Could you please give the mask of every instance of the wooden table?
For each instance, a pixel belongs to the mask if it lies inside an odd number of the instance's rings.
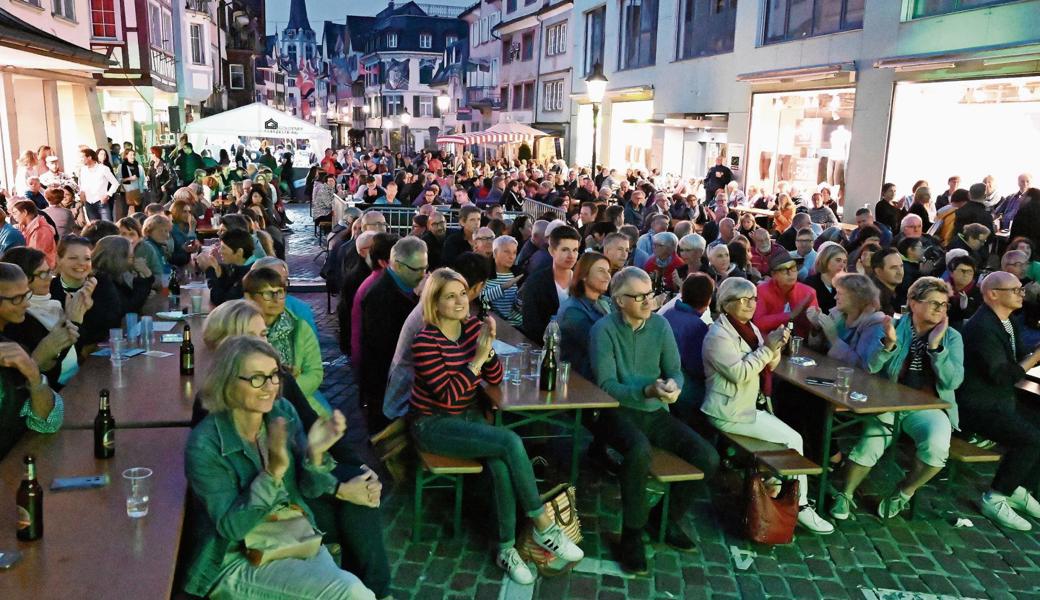
[[[111,460],[94,459],[92,431],[61,431],[52,435],[28,433],[0,463],[0,498],[4,498],[5,527],[0,528],[0,550],[20,550],[24,557],[9,570],[0,571],[0,599],[45,598],[167,598],[171,595],[184,515],[187,485],[184,472],[184,450],[189,431],[186,427],[142,430],[119,430],[116,435],[116,454]],[[14,497],[24,474],[23,456],[28,453],[35,454],[40,482],[44,489],[44,537],[33,542],[18,542],[15,533]],[[122,470],[139,465],[153,470],[149,515],[135,520],[127,517]],[[49,489],[53,478],[102,474],[106,472],[112,481],[104,488],[51,493]]]
[[[514,429],[534,423],[545,423],[559,426],[570,431],[572,446],[570,481],[577,483],[579,442],[583,410],[618,408],[619,402],[572,369],[567,383],[550,392],[540,391],[537,380],[523,378],[519,386],[505,381],[497,386],[486,386],[485,390],[492,402],[495,409],[496,425]],[[497,339],[514,346],[530,342],[525,336],[507,322],[495,315]],[[505,413],[517,414],[520,418],[506,423],[504,419]],[[541,439],[561,436],[549,435],[521,436],[527,439]],[[565,419],[560,416],[563,411],[573,411],[573,419]]]
[[[179,343],[156,343],[155,349],[173,354],[167,357],[159,358],[138,355],[127,359],[118,370],[113,367],[108,357],[88,356],[78,372],[61,392],[65,405],[64,429],[91,429],[98,409],[98,394],[103,387],[109,390],[112,413],[118,428],[187,426],[190,422],[195,394],[199,391],[207,370],[209,353],[202,341],[203,317],[191,317],[187,322],[191,325],[195,350],[195,374],[191,377],[181,376],[179,369]],[[183,331],[179,324],[171,333]]]
[[[861,369],[854,369],[850,389],[867,395],[867,399],[862,402],[853,401],[838,394],[834,386],[819,386],[806,383],[806,377],[834,378],[838,367],[849,366],[843,362],[804,348],[800,355],[815,360],[816,366],[799,366],[791,363],[789,356],[784,356],[774,373],[777,377],[814,396],[824,399],[826,412],[821,443],[821,464],[825,464],[831,453],[831,437],[834,432],[844,430],[882,413],[949,408],[949,404],[941,400],[935,395],[900,384],[878,375],[873,375]],[[822,510],[825,505],[830,470],[825,467],[819,481],[818,509]],[[899,420],[895,421],[892,434],[895,440],[899,435]],[[836,424],[837,413],[844,413],[846,417],[841,424]]]

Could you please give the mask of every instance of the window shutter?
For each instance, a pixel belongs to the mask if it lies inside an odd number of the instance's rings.
[[[381,113],[379,114],[386,115],[387,115],[387,97],[385,96],[380,96],[381,106]]]
[[[420,117],[420,100],[418,95],[413,95],[413,102],[412,117]]]
[[[436,96],[433,100],[433,117],[438,118],[442,117],[441,116],[439,105],[437,101],[437,100]]]

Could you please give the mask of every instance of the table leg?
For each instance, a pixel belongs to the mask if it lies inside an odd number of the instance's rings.
[[[822,514],[826,507],[826,501],[829,482],[829,458],[831,454],[831,441],[834,417],[835,412],[833,404],[829,402],[825,402],[825,415],[823,433],[823,437],[821,441],[822,456],[820,460],[822,471],[818,481],[819,487],[818,499],[816,509]]]
[[[576,408],[573,426],[570,481],[572,485],[577,485],[579,466],[579,441],[581,426],[581,420],[582,410]]]

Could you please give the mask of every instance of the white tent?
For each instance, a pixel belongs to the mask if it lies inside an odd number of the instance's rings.
[[[237,143],[239,137],[308,140],[316,155],[320,155],[326,148],[331,148],[332,136],[329,130],[261,103],[254,103],[191,122],[186,125],[185,132],[189,137],[189,141],[198,148],[214,145],[225,146],[232,142]]]

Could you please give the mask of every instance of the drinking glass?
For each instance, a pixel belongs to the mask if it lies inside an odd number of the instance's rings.
[[[139,317],[137,313],[127,313],[125,317],[126,330],[127,346],[129,347],[133,346],[137,339],[139,333],[138,329]]]
[[[132,518],[140,518],[146,516],[149,510],[149,498],[151,483],[152,469],[141,467],[135,467],[124,470],[122,476],[125,484],[126,496],[126,505],[127,515]]]
[[[120,367],[125,360],[123,353],[126,349],[126,345],[121,328],[110,329],[109,341],[110,355],[110,360],[113,366]]]
[[[508,384],[518,385],[521,383],[521,371],[522,357],[519,352],[500,357],[503,363],[504,378]]]
[[[528,378],[533,379],[538,379],[540,372],[544,351],[540,349],[535,349],[531,351],[528,367]]]
[[[519,350],[518,357],[519,355],[519,361],[518,365],[522,370],[526,368],[530,353],[532,347],[530,343],[517,343],[517,347]]]
[[[849,392],[854,369],[849,367],[838,367],[836,370],[835,383],[835,387],[839,395],[843,398],[847,396]]]
[[[154,326],[154,320],[152,316],[143,316],[140,320],[140,330],[142,347],[146,351],[151,351],[153,346]]]
[[[561,361],[558,363],[557,378],[557,382],[559,386],[564,386],[568,383],[571,367],[571,363],[567,361]]]
[[[801,347],[803,342],[803,337],[799,336],[792,336],[789,342],[790,356],[795,357],[799,356]]]
[[[203,297],[201,292],[193,292],[191,295],[191,306],[193,315],[198,315],[202,313],[202,303]]]

